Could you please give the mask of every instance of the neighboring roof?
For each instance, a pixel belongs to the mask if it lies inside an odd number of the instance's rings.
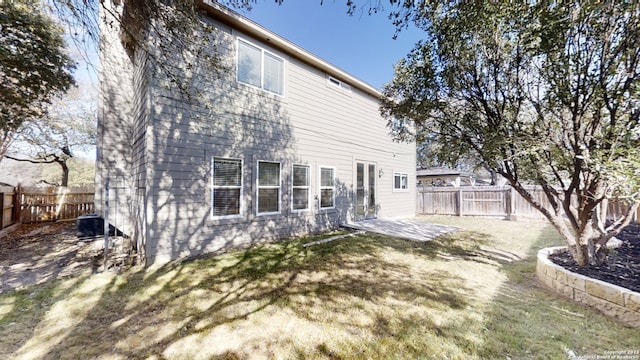
[[[442,167],[434,167],[430,168],[422,169],[417,169],[416,174],[418,176],[454,176],[471,177],[475,177],[475,175],[470,173],[465,173],[461,171],[453,169]]]
[[[203,0],[200,5],[207,13],[211,17],[268,44],[292,57],[294,57],[318,69],[323,71],[339,80],[343,81],[356,88],[376,98],[380,98],[382,94],[373,86],[355,77],[306,50],[274,33],[249,19],[221,5],[214,0]]]

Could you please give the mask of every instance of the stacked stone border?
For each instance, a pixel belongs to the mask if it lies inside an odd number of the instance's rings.
[[[541,249],[537,255],[536,275],[540,283],[554,291],[574,301],[596,309],[607,315],[616,319],[625,324],[633,327],[640,328],[640,293],[579,274],[571,272],[565,269],[549,260],[549,255],[565,251],[567,247],[553,247]]]

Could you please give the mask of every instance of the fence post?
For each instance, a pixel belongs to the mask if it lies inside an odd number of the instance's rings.
[[[104,215],[104,222],[103,226],[104,232],[104,270],[106,273],[108,265],[107,263],[109,246],[108,244],[109,240],[109,179],[107,176],[105,183],[104,192],[105,190],[104,201],[105,206]]]
[[[511,193],[508,189],[504,188],[501,192],[503,194],[504,202],[506,217],[507,220],[510,220],[513,212],[513,207],[511,201]]]
[[[14,190],[13,205],[14,205],[13,209],[12,220],[13,223],[21,222],[22,205],[21,198],[21,193],[22,189],[19,183],[18,185]]]
[[[462,191],[462,187],[459,187],[458,190],[458,216],[462,216],[463,214],[463,200]]]
[[[427,194],[425,191],[424,186],[422,189],[422,212],[423,214],[426,213],[427,209]]]
[[[516,203],[516,196],[519,196],[518,195],[515,191],[515,190],[511,185],[508,190],[510,212],[509,210],[508,220],[513,221],[517,221],[516,206],[515,201]]]

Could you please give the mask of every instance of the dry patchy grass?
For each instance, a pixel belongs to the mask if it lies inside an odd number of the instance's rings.
[[[428,217],[425,221],[461,226],[461,230],[428,243],[417,243],[384,236],[366,234],[306,248],[301,245],[319,238],[308,237],[144,271],[138,270],[123,274],[85,275],[0,295],[0,357],[22,359],[36,358],[165,359],[314,358],[356,359],[385,358],[483,359],[506,358],[565,358],[568,349],[580,354],[598,355],[608,350],[640,350],[637,333],[589,310],[564,301],[536,287],[534,279],[535,260],[531,255],[540,247],[558,243],[557,236],[545,223],[513,222],[466,218]]]

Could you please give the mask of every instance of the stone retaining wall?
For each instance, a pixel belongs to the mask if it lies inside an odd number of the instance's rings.
[[[541,283],[553,290],[572,300],[597,309],[606,314],[630,326],[640,328],[640,293],[566,270],[548,259],[549,255],[564,251],[567,247],[553,247],[542,249],[538,252],[537,261],[536,276]]]

